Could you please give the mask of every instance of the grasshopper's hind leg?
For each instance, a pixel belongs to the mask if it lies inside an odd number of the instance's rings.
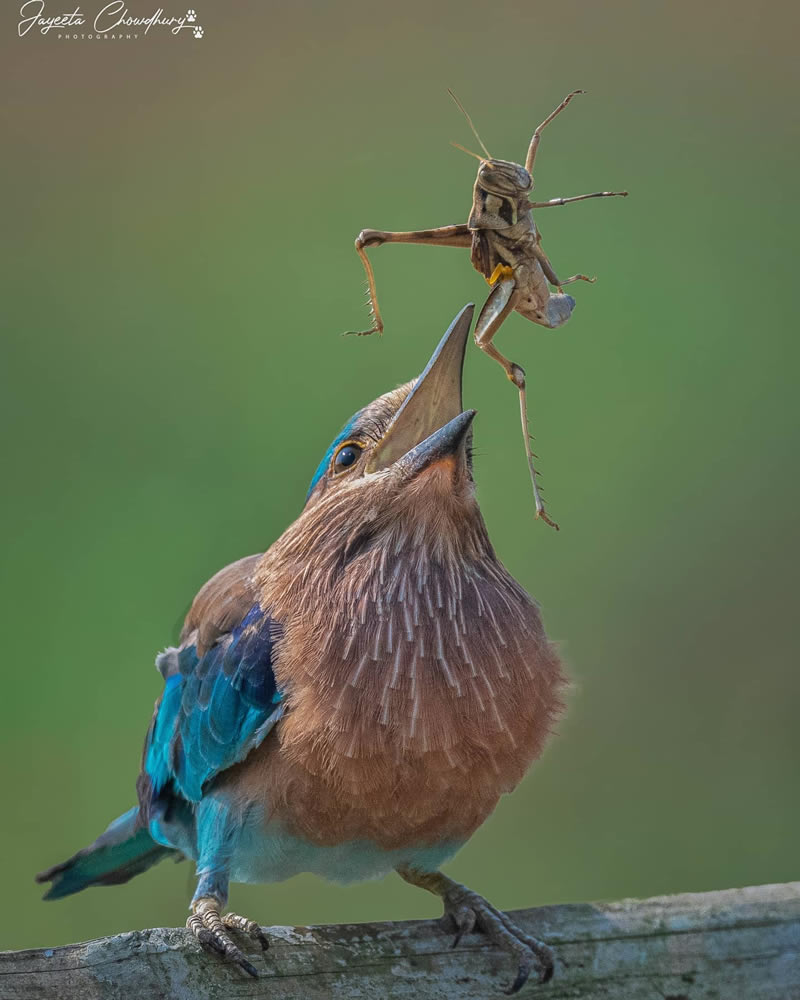
[[[362,262],[367,278],[370,314],[373,326],[369,330],[361,331],[347,331],[347,335],[365,336],[377,333],[382,334],[384,327],[378,304],[376,286],[373,268],[365,250],[365,245],[361,237],[362,233],[355,241],[355,248]]]
[[[374,272],[366,252],[367,248],[377,247],[390,242],[468,248],[472,245],[472,235],[467,225],[451,225],[428,230],[401,232],[391,232],[368,229],[362,230],[355,242],[355,247],[364,267],[367,279],[370,311],[374,325],[367,331],[348,331],[350,335],[364,336],[376,333],[382,333],[384,327],[378,303]]]
[[[514,309],[519,296],[516,281],[512,276],[500,280],[496,283],[481,311],[475,329],[474,338],[478,347],[502,366],[511,382],[517,387],[519,394],[521,422],[525,449],[534,495],[536,510],[536,516],[558,531],[558,525],[547,514],[538,483],[538,473],[534,463],[536,457],[532,451],[528,420],[525,372],[522,367],[506,358],[493,344],[493,338],[506,318]]]

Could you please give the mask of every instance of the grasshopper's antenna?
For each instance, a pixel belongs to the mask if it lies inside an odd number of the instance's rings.
[[[479,143],[485,154],[486,159],[492,160],[492,157],[482,140],[474,125],[470,116],[466,110],[452,90],[448,87],[448,92],[458,107],[464,115],[472,131]]]
[[[484,162],[485,158],[463,146],[457,142],[451,141],[451,145],[460,150],[477,159],[481,162]]]

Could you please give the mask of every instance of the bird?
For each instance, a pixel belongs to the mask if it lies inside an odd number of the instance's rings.
[[[472,457],[473,410],[462,408],[462,371],[473,306],[459,312],[420,376],[382,395],[354,414],[330,445],[316,470],[299,516],[265,552],[243,558],[222,569],[199,590],[186,617],[178,645],[161,651],[155,662],[165,682],[147,732],[136,789],[138,804],[116,819],[89,847],[35,877],[50,884],[44,899],[59,899],[88,887],[123,883],[166,858],[194,860],[197,880],[187,925],[202,946],[252,976],[260,974],[247,956],[248,940],[266,950],[269,939],[256,921],[225,911],[230,882],[273,883],[307,871],[343,884],[397,872],[401,878],[442,898],[445,925],[459,938],[476,929],[513,957],[516,971],[508,993],[519,990],[534,970],[542,982],[553,976],[554,953],[546,943],[524,932],[491,903],[440,871],[538,758],[561,713],[566,677],[557,649],[545,633],[539,606],[503,567],[492,545],[476,499]]]

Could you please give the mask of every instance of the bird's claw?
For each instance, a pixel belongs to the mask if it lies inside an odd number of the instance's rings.
[[[228,929],[238,931],[257,941],[265,951],[269,945],[267,937],[256,922],[232,913],[220,915],[220,902],[210,896],[196,900],[193,906],[193,911],[187,921],[187,927],[205,949],[217,953],[226,961],[236,965],[253,978],[258,978],[259,974],[257,970],[230,936]]]
[[[532,971],[537,970],[540,983],[546,983],[552,978],[554,967],[554,953],[548,945],[523,931],[503,913],[478,894],[462,886],[449,892],[444,896],[445,916],[456,928],[456,936],[452,946],[456,946],[464,934],[472,931],[475,927],[482,932],[495,944],[512,955],[518,962],[517,974],[512,984],[505,992],[510,995],[519,991],[528,979]]]

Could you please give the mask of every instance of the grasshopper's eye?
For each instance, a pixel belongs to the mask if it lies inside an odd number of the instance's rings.
[[[350,442],[345,442],[337,451],[334,457],[332,465],[333,473],[338,474],[348,471],[358,460],[363,450],[360,444],[352,441]]]

